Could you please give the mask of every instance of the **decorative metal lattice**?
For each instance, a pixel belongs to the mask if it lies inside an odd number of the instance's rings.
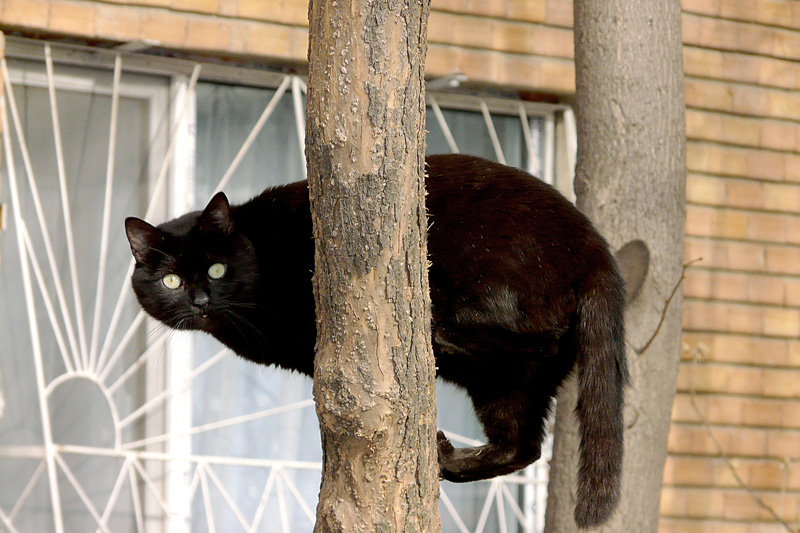
[[[114,55],[106,170],[102,208],[95,215],[100,228],[100,248],[95,266],[88,272],[80,270],[72,218],[78,207],[70,199],[51,46],[43,46],[56,172],[58,205],[44,206],[27,139],[31,134],[23,126],[7,61],[0,63],[5,84],[2,120],[5,171],[11,208],[11,225],[16,239],[27,330],[15,332],[30,337],[30,352],[14,356],[32,358],[43,443],[36,445],[0,445],[0,460],[30,461],[33,467],[20,479],[4,480],[17,494],[11,506],[0,506],[0,531],[18,532],[23,514],[43,512],[33,508],[32,495],[45,489],[52,531],[60,533],[71,529],[64,516],[80,514],[96,531],[113,532],[116,522],[133,531],[189,531],[192,526],[216,532],[217,515],[223,511],[246,532],[274,530],[290,531],[290,514],[296,511],[307,519],[304,530],[312,529],[314,499],[299,489],[291,472],[319,472],[319,462],[192,454],[190,437],[314,406],[311,399],[197,425],[180,423],[193,382],[232,355],[224,349],[192,368],[189,359],[170,360],[161,386],[152,386],[154,361],[166,352],[171,358],[181,340],[164,327],[145,333],[148,320],[142,310],[130,311],[133,298],[129,283],[133,262],[111,281],[107,262],[115,186],[115,163],[122,147],[117,146],[123,55]],[[460,533],[485,531],[490,525],[499,532],[540,530],[547,479],[546,466],[534,466],[522,474],[491,480],[473,528],[468,526],[444,486],[441,495],[442,512]],[[192,102],[202,67],[198,63],[173,93],[171,126],[158,170],[148,183],[149,197],[146,219],[164,202]],[[68,391],[93,396],[93,408],[108,418],[107,434],[81,443],[61,441],[53,431],[54,411],[61,412]],[[225,188],[283,95],[291,93],[301,154],[304,143],[303,95],[307,88],[299,77],[286,75],[214,190]],[[219,472],[229,467],[250,469],[262,485],[246,508],[228,489]],[[552,174],[553,144],[546,141],[543,155],[532,137],[525,105],[516,104],[529,158],[544,158],[540,165]],[[477,101],[498,160],[506,162],[486,101]],[[437,99],[432,95],[428,102],[452,151],[459,151]],[[96,486],[97,476],[79,473],[91,458],[100,460],[106,485]],[[43,349],[40,340],[44,333],[56,345],[55,353]],[[447,433],[456,442],[473,446],[481,443],[453,433]],[[201,500],[204,518],[191,517],[195,499]],[[94,281],[93,305],[83,306],[90,291],[86,279]],[[552,137],[552,110],[545,117],[549,125],[548,138]],[[149,417],[162,417],[160,425],[148,422]],[[0,390],[0,418],[3,403]]]

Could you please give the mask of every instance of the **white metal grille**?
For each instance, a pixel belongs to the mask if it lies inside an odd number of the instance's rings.
[[[2,119],[5,174],[24,302],[8,302],[0,293],[0,305],[18,307],[28,330],[13,333],[28,338],[29,353],[1,354],[32,360],[41,443],[0,443],[0,461],[18,461],[30,464],[17,478],[4,481],[9,498],[0,503],[0,531],[52,530],[58,532],[90,529],[100,531],[217,531],[223,514],[245,532],[312,530],[314,499],[298,487],[296,473],[319,476],[320,462],[193,454],[191,437],[313,407],[310,399],[194,425],[191,421],[192,387],[200,377],[213,372],[232,355],[224,349],[193,367],[188,338],[152,324],[134,304],[129,284],[133,263],[113,275],[108,263],[120,216],[134,213],[114,213],[120,154],[126,147],[118,145],[120,106],[126,57],[114,54],[110,85],[103,90],[89,83],[87,87],[110,98],[106,171],[102,187],[102,208],[89,214],[99,226],[99,252],[89,261],[81,260],[74,220],[77,212],[88,208],[71,200],[76,190],[68,178],[69,155],[65,154],[57,74],[49,44],[42,48],[49,109],[37,111],[51,117],[55,179],[44,183],[37,173],[28,140],[37,134],[25,128],[15,94],[26,81],[10,70],[6,59],[1,64],[5,85]],[[185,194],[173,194],[176,188],[192,186],[194,94],[204,68],[195,63],[188,74],[171,76],[171,103],[158,111],[150,108],[146,189],[150,198],[143,216],[152,220],[157,213],[172,217],[192,207]],[[545,460],[521,474],[484,482],[488,489],[469,519],[449,496],[452,486],[442,486],[441,512],[454,531],[538,531],[541,527],[547,475]],[[554,145],[551,124],[564,108],[513,103],[505,105],[520,117],[529,171],[538,167],[552,183]],[[304,143],[303,98],[306,88],[300,77],[282,76],[272,97],[214,190],[225,188],[285,93],[291,97],[301,155]],[[53,431],[69,425],[60,418],[78,395],[88,398],[97,434],[61,437]],[[473,98],[459,104],[480,111],[497,160],[505,162],[505,155],[492,118],[491,101]],[[260,480],[247,505],[234,495],[224,479],[231,468]],[[452,152],[459,150],[439,103],[453,96],[429,96],[430,106]],[[546,125],[542,150],[531,133],[529,113],[541,117]],[[450,432],[449,436],[457,443],[476,446],[480,442]],[[7,435],[0,417],[0,439]],[[292,516],[304,517],[302,526]]]

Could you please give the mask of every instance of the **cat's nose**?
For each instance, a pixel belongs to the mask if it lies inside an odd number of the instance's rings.
[[[197,291],[194,295],[193,299],[192,304],[199,309],[205,314],[207,310],[208,304],[210,300],[209,296],[203,291]]]

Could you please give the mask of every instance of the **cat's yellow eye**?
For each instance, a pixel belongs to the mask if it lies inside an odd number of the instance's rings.
[[[226,271],[225,265],[221,263],[215,263],[209,267],[208,276],[213,279],[219,279],[223,277]]]
[[[180,277],[175,274],[167,274],[162,278],[162,282],[166,288],[173,290],[179,288],[182,282]]]

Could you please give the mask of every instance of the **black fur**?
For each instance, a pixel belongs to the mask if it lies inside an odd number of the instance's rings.
[[[618,501],[623,447],[622,397],[627,376],[623,332],[624,284],[608,246],[583,215],[551,187],[521,171],[471,156],[445,155],[427,157],[428,248],[432,265],[430,269],[433,344],[439,376],[467,389],[490,444],[476,448],[455,449],[442,433],[438,434],[441,477],[456,482],[483,479],[514,472],[539,459],[546,415],[561,383],[573,369],[577,370],[579,395],[577,413],[580,422],[581,442],[576,523],[584,527],[606,520]],[[155,228],[138,219],[127,219],[126,228],[136,262],[132,285],[143,309],[172,328],[201,330],[211,334],[241,356],[262,365],[274,364],[312,376],[316,330],[311,275],[315,262],[307,184],[302,182],[267,190],[243,205],[229,206],[223,194],[215,196],[204,211],[191,213]],[[160,280],[171,272],[185,280],[179,289],[168,290]],[[228,268],[221,279],[210,279],[207,268],[218,261]]]

